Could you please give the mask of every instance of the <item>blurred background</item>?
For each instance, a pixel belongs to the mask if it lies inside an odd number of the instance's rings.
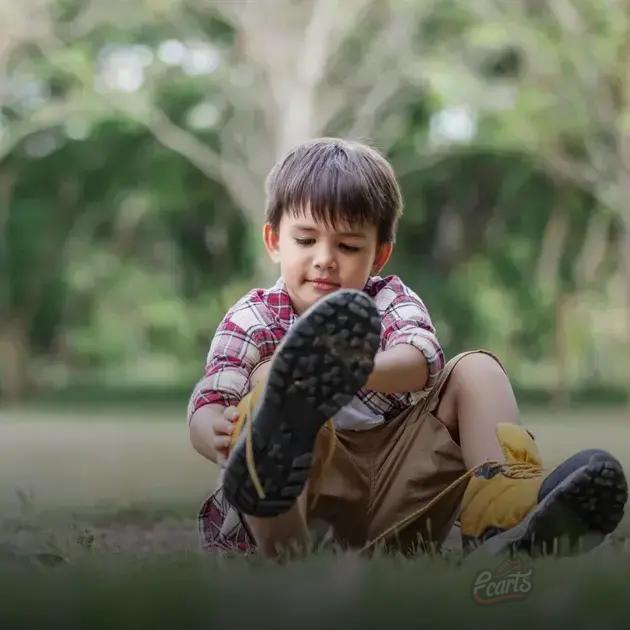
[[[271,285],[276,275],[261,246],[265,174],[285,149],[308,138],[329,135],[368,141],[388,155],[400,179],[406,204],[394,256],[385,272],[399,274],[427,303],[448,356],[476,346],[491,349],[506,362],[521,403],[543,403],[545,411],[565,405],[614,404],[617,418],[628,420],[630,373],[630,0],[223,0],[21,0],[0,0],[0,411],[4,408],[4,456],[41,442],[41,452],[63,465],[63,449],[84,430],[97,443],[105,434],[65,424],[71,412],[93,421],[99,405],[136,406],[139,417],[177,419],[175,430],[188,457],[184,420],[187,397],[201,371],[214,329],[228,307],[251,287]],[[57,423],[49,441],[21,410],[38,405]],[[124,468],[112,461],[101,475],[121,474]],[[116,411],[115,436],[128,416]],[[138,454],[147,434],[135,428]],[[120,478],[112,496],[131,481]],[[195,474],[208,465],[195,459]],[[57,486],[72,487],[71,475]]]
[[[214,329],[227,307],[251,286],[268,286],[275,274],[258,241],[264,208],[263,180],[271,165],[288,147],[313,136],[334,135],[372,142],[392,160],[402,185],[406,206],[395,255],[387,271],[400,274],[427,302],[448,355],[477,345],[491,348],[505,360],[517,386],[563,401],[574,395],[627,400],[630,375],[630,5],[626,0],[521,0],[510,2],[438,0],[263,1],[142,0],[132,3],[79,0],[0,2],[0,389],[3,401],[80,388],[186,390],[199,373]]]

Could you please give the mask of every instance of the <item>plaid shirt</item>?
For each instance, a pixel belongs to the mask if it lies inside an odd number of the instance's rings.
[[[237,302],[227,313],[217,329],[208,353],[204,376],[196,386],[190,400],[188,412],[189,421],[195,411],[204,405],[213,404],[236,406],[249,390],[250,376],[257,366],[271,359],[282,339],[297,318],[283,280],[279,279],[271,289],[254,289]],[[396,276],[371,276],[363,290],[372,298],[382,319],[380,350],[386,350],[400,344],[410,344],[422,352],[428,364],[429,378],[423,390],[397,394],[386,394],[361,388],[350,405],[356,403],[355,407],[365,411],[368,417],[389,420],[420,400],[428,393],[444,365],[444,356],[427,310],[421,299]]]

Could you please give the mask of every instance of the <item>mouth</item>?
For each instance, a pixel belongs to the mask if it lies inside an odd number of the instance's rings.
[[[322,279],[318,278],[318,279],[307,280],[308,283],[313,285],[316,290],[323,291],[330,291],[335,290],[340,288],[340,284],[331,281],[326,279]]]

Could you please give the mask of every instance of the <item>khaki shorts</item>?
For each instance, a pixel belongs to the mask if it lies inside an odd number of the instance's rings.
[[[456,517],[466,484],[460,484],[419,517],[391,535],[383,535],[399,522],[424,507],[443,490],[466,472],[459,446],[435,415],[445,386],[455,366],[466,355],[484,351],[461,353],[449,361],[427,397],[386,423],[365,431],[339,430],[335,432],[335,449],[331,460],[323,466],[333,434],[327,426],[323,427],[317,439],[310,478],[307,515],[309,522],[322,521],[332,526],[334,538],[343,547],[360,548],[377,539],[383,539],[383,547],[407,553],[413,551],[419,543],[439,546],[448,534]],[[204,504],[199,515],[200,534],[205,548],[242,552],[254,552],[255,544],[240,514],[226,502],[220,487]]]

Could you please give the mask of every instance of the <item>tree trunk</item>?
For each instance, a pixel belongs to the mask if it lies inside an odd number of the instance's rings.
[[[13,317],[3,322],[0,328],[0,401],[16,401],[22,399],[28,390],[29,384],[28,364],[29,360],[28,327],[26,321],[19,317]]]
[[[623,217],[623,221],[621,241],[621,268],[623,283],[625,290],[625,331],[624,348],[619,349],[627,354],[630,349],[630,218],[626,213]],[[627,388],[630,389],[630,369],[626,367],[624,376]],[[628,403],[630,406],[630,399]]]
[[[570,399],[569,384],[569,351],[566,328],[569,313],[571,304],[571,299],[569,295],[561,291],[557,295],[555,303],[554,346],[557,379],[552,396],[552,401],[553,405],[559,407],[567,405]]]
[[[565,250],[570,225],[569,218],[566,208],[565,196],[562,192],[552,208],[543,235],[540,254],[537,265],[536,276],[539,285],[548,296],[558,296],[562,291],[560,276],[560,263]]]
[[[621,267],[625,290],[625,328],[626,344],[630,344],[630,217],[624,216],[621,239]]]

